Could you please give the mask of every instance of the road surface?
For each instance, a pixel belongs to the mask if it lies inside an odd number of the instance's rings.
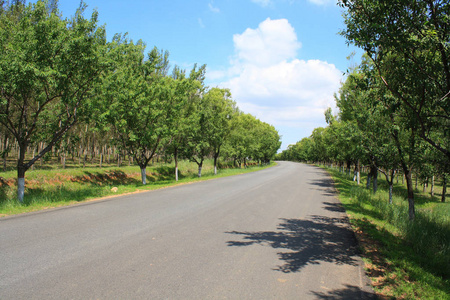
[[[322,169],[290,162],[280,162],[278,166],[257,172],[143,193],[133,194],[64,208],[0,219],[0,299],[369,299],[373,296],[364,273],[354,237],[346,220],[345,214],[335,197],[331,179]]]

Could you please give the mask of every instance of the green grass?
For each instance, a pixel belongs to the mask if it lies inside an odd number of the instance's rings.
[[[355,231],[362,241],[362,245],[368,273],[372,278],[376,291],[391,298],[408,299],[450,299],[450,203],[440,203],[439,198],[416,192],[416,218],[412,223],[408,218],[408,204],[406,200],[406,188],[401,185],[396,185],[394,190],[393,205],[388,204],[388,189],[384,179],[379,178],[379,189],[376,194],[365,188],[365,182],[358,185],[347,176],[333,169],[328,169],[334,180],[339,194],[339,198],[345,207]]]
[[[94,167],[57,169],[51,167],[43,169],[28,171],[26,175],[26,188],[24,200],[22,204],[17,201],[17,188],[16,171],[0,172],[0,217],[28,212],[69,205],[98,198],[135,192],[153,190],[176,185],[189,183],[251,172],[263,169],[270,166],[259,166],[255,165],[245,169],[231,168],[219,169],[218,174],[214,175],[212,161],[207,160],[203,166],[201,179],[197,177],[198,172],[197,165],[186,161],[179,162],[179,181],[175,182],[175,168],[173,163],[167,164],[157,164],[147,167],[146,171],[147,177],[147,186],[141,183],[140,170],[138,166],[113,167],[109,166],[105,168]],[[112,188],[118,188],[115,193]]]

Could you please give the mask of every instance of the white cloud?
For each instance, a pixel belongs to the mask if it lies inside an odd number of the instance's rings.
[[[284,61],[268,66],[259,66],[251,64],[245,64],[242,68],[239,76],[232,78],[225,83],[233,92],[233,94],[237,100],[253,103],[262,106],[291,107],[293,106],[326,107],[334,103],[333,93],[339,88],[341,76],[341,72],[333,65],[319,60],[311,60],[307,61],[295,59],[291,61]]]
[[[297,51],[301,46],[297,39],[297,36],[294,29],[286,19],[274,20],[268,18],[260,24],[257,29],[247,29],[241,34],[235,34],[233,37],[234,44],[238,59],[245,63],[263,66],[268,66],[281,61],[296,57]]]
[[[297,51],[301,46],[294,29],[286,19],[276,20],[266,19],[255,29],[248,28],[241,34],[233,35],[235,54],[227,71],[211,71],[216,81],[220,81],[220,76],[224,76],[219,85],[230,89],[233,96],[241,110],[254,115],[261,120],[269,123],[280,129],[280,134],[284,136],[282,148],[299,140],[304,136],[308,136],[315,127],[325,126],[324,113],[326,107],[335,107],[334,93],[338,91],[343,74],[332,64],[318,60],[302,60],[297,57]],[[295,137],[293,131],[300,133]]]
[[[282,107],[277,107],[261,106],[250,103],[240,103],[239,108],[245,112],[250,112],[256,117],[276,126],[286,126],[296,128],[300,128],[304,126],[304,124],[321,123],[324,118],[324,110],[319,107],[300,106]]]
[[[213,4],[213,2],[209,2],[211,3],[208,3],[208,6],[211,12],[212,11],[214,13],[219,13],[220,11],[221,10],[217,7],[214,7]]]

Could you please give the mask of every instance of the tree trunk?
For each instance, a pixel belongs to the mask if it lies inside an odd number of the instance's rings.
[[[90,148],[90,157],[91,157],[90,161],[93,162],[94,162],[95,154],[96,154],[95,147],[95,141],[93,136],[92,144]]]
[[[83,154],[83,167],[84,169],[86,165],[87,155],[87,151],[88,150],[84,149]]]
[[[198,163],[198,176],[200,179],[201,175],[203,162],[202,161],[199,165]]]
[[[141,172],[142,184],[145,185],[146,185],[146,167],[141,167]]]
[[[447,177],[445,173],[443,176],[443,188],[442,192],[441,201],[443,204],[445,201],[446,195],[446,191]]]
[[[175,177],[176,181],[180,180],[178,178],[178,149],[176,148],[174,152],[175,168]]]
[[[26,146],[22,145],[23,146],[19,145],[19,152],[17,169],[18,173],[18,202],[23,203],[25,187],[25,173],[27,169],[24,163],[25,161],[25,156]]]
[[[40,146],[39,146],[37,150],[39,150],[36,152],[40,153],[41,150],[44,149],[45,146],[44,143],[39,143]],[[39,164],[42,168],[43,162],[43,158],[42,156],[39,160]]]
[[[366,189],[369,189],[370,188],[371,180],[371,173],[369,172],[367,176],[367,180]]]
[[[20,203],[23,203],[25,187],[25,170],[23,167],[19,167],[18,170],[18,199]]]
[[[412,173],[409,169],[405,169],[407,170],[404,170],[405,175],[407,184],[407,190],[409,209],[408,211],[409,215],[409,220],[411,220],[411,221],[415,219],[415,211],[414,196],[414,192],[412,178]]]
[[[7,165],[7,161],[6,156],[7,158],[7,153],[4,153],[3,156],[3,172],[6,172]]]
[[[373,176],[373,193],[376,193],[378,188],[378,171],[375,167],[374,172],[372,176]]]
[[[356,166],[356,177],[357,185],[361,184],[360,183],[360,161],[358,158]]]
[[[430,193],[433,198],[434,195],[434,189],[435,181],[435,177],[433,174],[431,181],[431,189]]]
[[[214,175],[217,175],[217,161],[218,155],[215,154],[214,157]]]
[[[393,203],[392,199],[393,193],[393,184],[391,183],[389,183],[389,204],[392,204]]]
[[[62,159],[62,168],[65,169],[66,167],[66,155],[64,150],[62,153],[61,161]],[[34,158],[34,155],[33,156]]]

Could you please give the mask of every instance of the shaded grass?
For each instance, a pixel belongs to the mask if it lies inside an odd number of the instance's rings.
[[[138,166],[99,168],[52,169],[28,171],[26,175],[26,187],[24,201],[21,205],[17,200],[17,181],[15,172],[0,172],[0,217],[50,208],[69,205],[97,198],[128,193],[151,190],[177,185],[234,175],[251,172],[263,169],[269,166],[254,166],[244,169],[228,169],[220,170],[215,176],[211,160],[207,161],[202,170],[202,177],[198,178],[197,164],[183,161],[179,163],[179,181],[175,182],[175,168],[173,164],[160,164],[147,167],[146,172],[148,185],[143,185],[141,181],[141,174]]]
[[[339,193],[339,198],[345,207],[355,231],[360,238],[365,258],[368,274],[372,278],[375,288],[380,294],[395,298],[406,299],[450,299],[450,228],[449,203],[440,203],[437,197],[431,197],[426,194],[416,193],[416,219],[411,223],[408,218],[408,205],[405,199],[406,191],[404,186],[397,185],[394,190],[393,204],[389,206],[387,185],[379,179],[379,191],[375,194],[365,188],[365,184],[357,185],[347,176],[335,170],[329,170],[335,182],[336,187]]]

